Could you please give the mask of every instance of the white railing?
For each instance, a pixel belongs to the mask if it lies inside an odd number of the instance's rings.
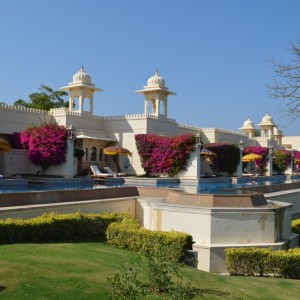
[[[178,124],[178,127],[183,128],[195,130],[200,131],[202,131],[202,128],[194,126],[183,124]]]
[[[35,113],[45,114],[49,114],[49,112],[45,110],[31,108],[27,108],[23,106],[12,105],[2,104],[4,103],[0,104],[0,108],[5,110],[16,111],[21,111]]]

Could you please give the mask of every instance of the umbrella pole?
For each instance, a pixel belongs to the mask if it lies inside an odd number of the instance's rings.
[[[117,175],[118,171],[118,154],[117,154],[113,156],[115,168],[115,172]]]

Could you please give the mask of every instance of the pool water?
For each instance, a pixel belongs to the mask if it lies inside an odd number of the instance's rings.
[[[207,183],[203,182],[198,185],[191,185],[163,183],[163,184],[158,182],[156,185],[144,183],[145,184],[130,184],[125,182],[121,183],[105,185],[98,185],[93,183],[89,184],[76,184],[72,185],[57,184],[37,185],[39,184],[24,186],[25,185],[7,186],[0,186],[0,193],[11,193],[32,192],[41,191],[74,190],[95,189],[111,187],[141,186],[148,186],[146,187],[154,186],[160,188],[174,188],[189,193],[221,194],[242,194],[242,188],[248,187],[268,185],[283,183],[289,183],[293,181],[289,180],[276,180],[271,181],[259,181],[253,180],[249,182],[234,184],[226,182],[211,182]]]

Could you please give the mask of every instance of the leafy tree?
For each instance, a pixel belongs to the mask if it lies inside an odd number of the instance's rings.
[[[226,172],[230,175],[231,175],[235,172],[236,172],[240,159],[240,150],[237,146],[233,144],[219,143],[211,143],[213,144],[209,144],[206,148],[210,150],[216,154],[216,156],[214,156],[210,157],[210,166],[214,173],[222,172]]]
[[[28,96],[30,101],[26,101],[22,99],[19,99],[13,103],[15,104],[13,105],[44,110],[49,110],[53,108],[55,108],[68,107],[69,103],[64,101],[63,97],[67,95],[67,92],[63,91],[55,91],[49,87],[41,84],[39,88],[40,92],[33,93]]]
[[[291,161],[291,154],[289,151],[285,150],[277,150],[279,151],[275,151],[273,159],[273,166],[274,170],[278,172],[279,174],[283,174],[284,172],[287,168]]]
[[[289,63],[287,63],[273,59],[269,61],[274,70],[275,76],[272,84],[267,85],[270,96],[275,99],[280,99],[286,101],[286,111],[283,112],[290,118],[293,119],[300,117],[300,43],[298,42],[297,44],[291,43],[291,48],[287,50],[290,52],[291,58]]]

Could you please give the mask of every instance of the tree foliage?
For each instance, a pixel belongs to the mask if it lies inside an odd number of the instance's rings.
[[[274,152],[273,162],[273,166],[274,170],[278,172],[279,174],[283,174],[286,169],[291,162],[291,155],[290,151],[286,150],[279,150]]]
[[[207,149],[210,150],[216,154],[216,156],[212,156],[210,159],[210,166],[214,173],[223,172],[225,172],[231,175],[235,172],[236,172],[239,162],[240,158],[240,151],[239,149],[236,145],[232,144],[218,143],[208,144]]]
[[[17,106],[22,106],[24,107],[45,110],[49,110],[53,108],[55,108],[68,107],[69,103],[64,101],[63,97],[67,95],[67,92],[58,90],[59,91],[55,91],[49,87],[41,84],[39,88],[40,92],[33,93],[28,96],[30,101],[26,101],[22,99],[19,99],[13,103]]]
[[[286,105],[283,111],[290,119],[294,119],[300,117],[300,44],[299,42],[296,44],[292,43],[290,49],[288,49],[291,56],[290,62],[286,63],[281,60],[272,59],[269,62],[273,68],[275,75],[272,84],[267,85],[269,93],[272,98],[277,99],[284,100]]]

